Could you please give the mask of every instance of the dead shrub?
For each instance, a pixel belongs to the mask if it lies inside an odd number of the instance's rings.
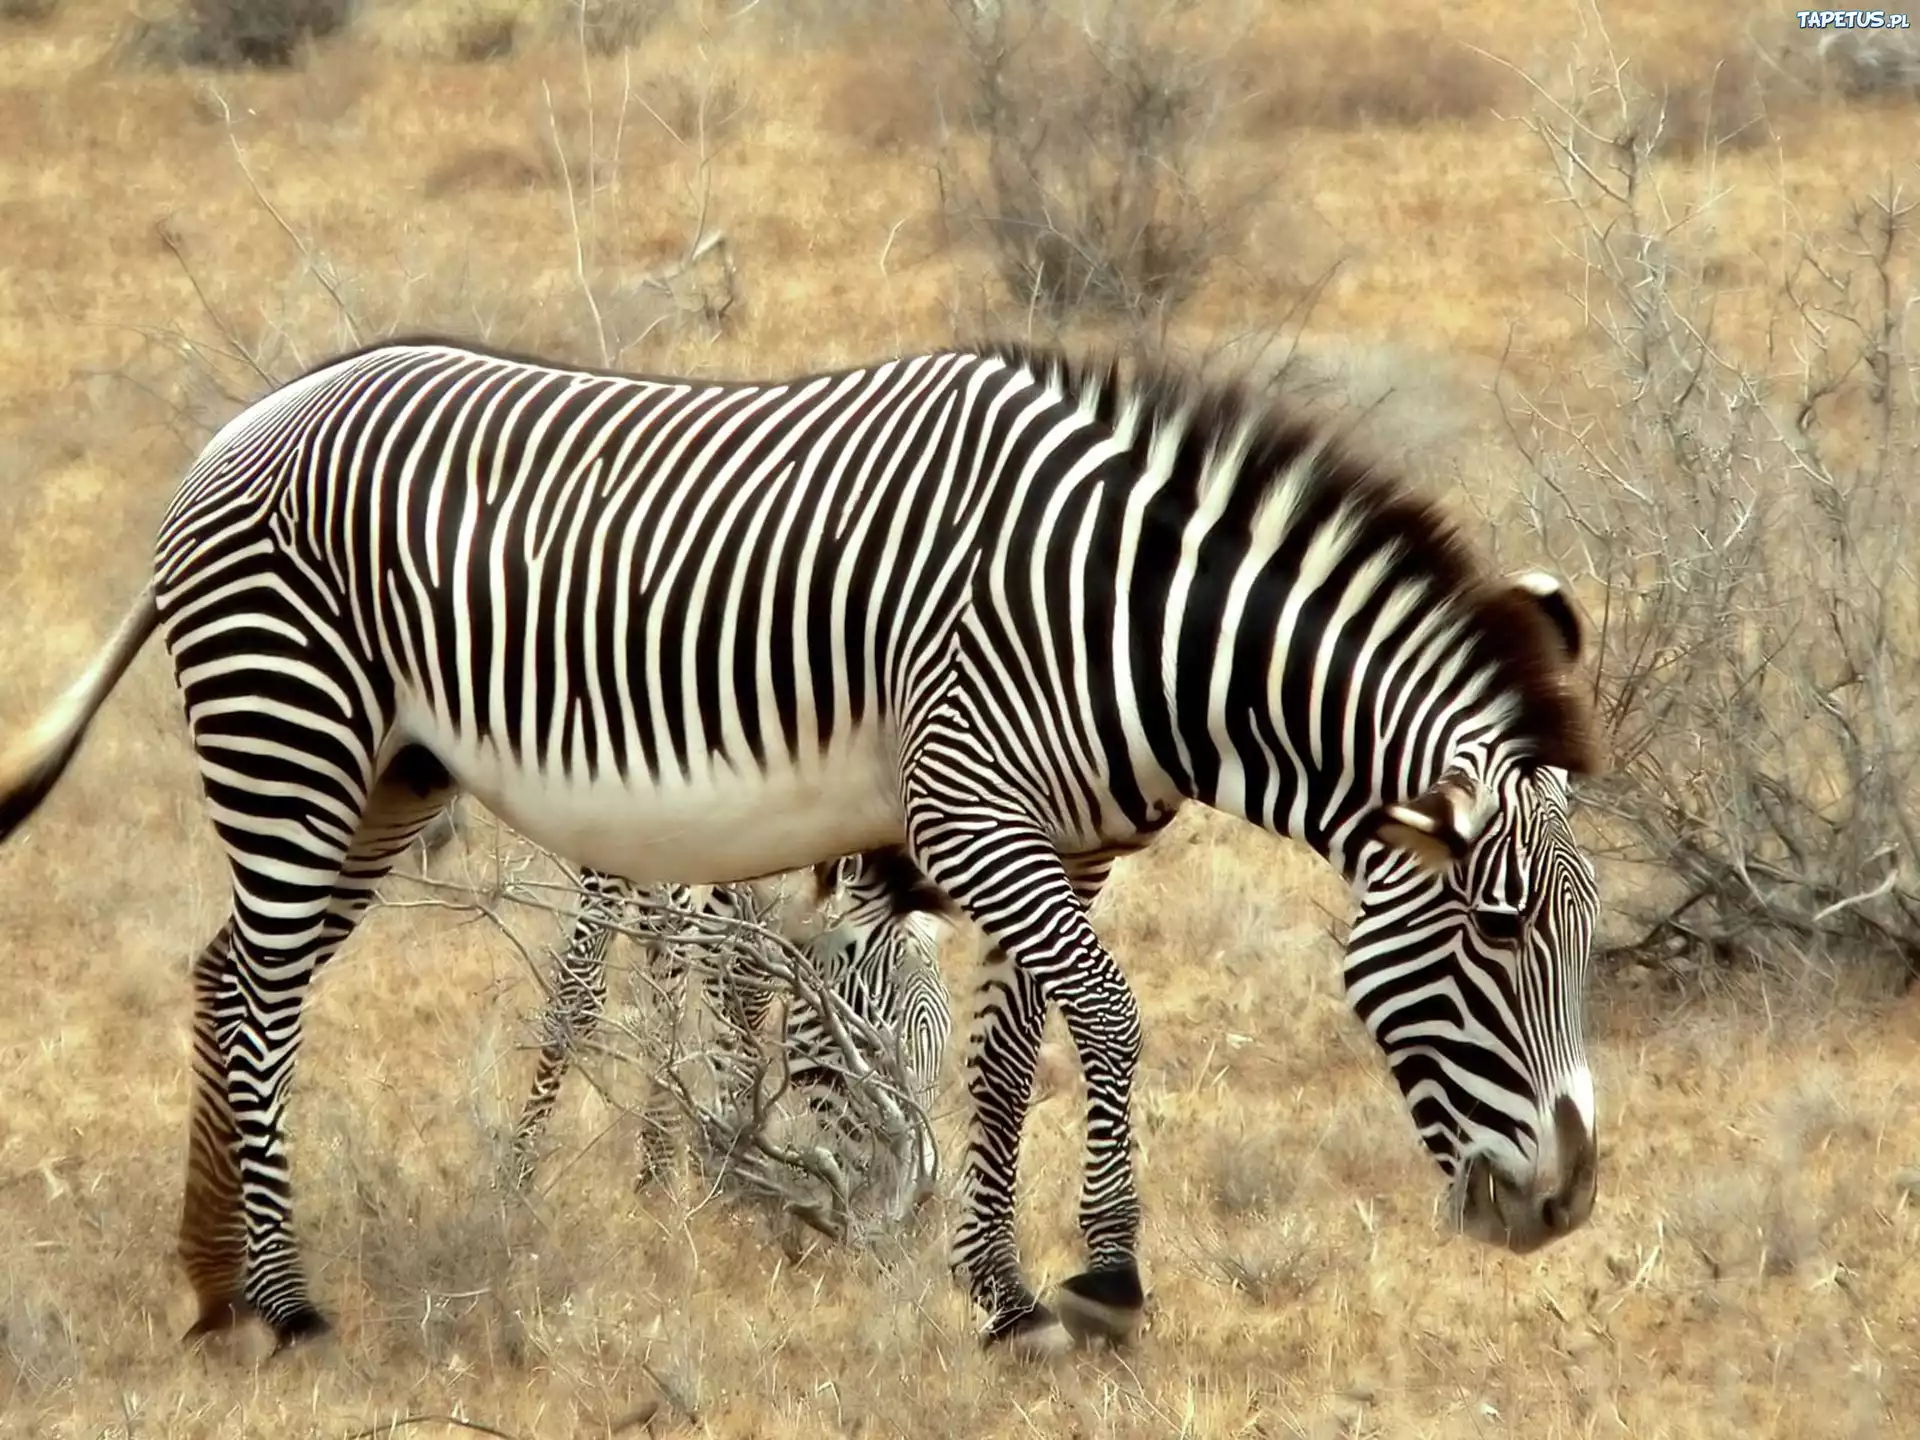
[[[665,892],[643,894],[607,927],[641,942],[671,947],[683,968],[681,980],[664,979],[655,959],[634,966],[608,957],[610,1005],[590,1043],[575,1043],[580,1072],[616,1107],[636,1116],[647,1136],[641,1163],[649,1180],[671,1161],[659,1142],[684,1147],[700,1185],[782,1222],[795,1221],[838,1241],[862,1247],[909,1226],[937,1186],[937,1175],[919,1170],[921,1158],[934,1158],[929,1118],[919,1108],[897,1038],[879,1030],[834,989],[813,952],[799,947],[830,921],[808,913],[803,890],[770,887],[743,895],[748,911],[741,919],[699,915],[677,906]],[[519,864],[481,892],[442,882],[458,909],[475,902],[510,936],[516,907],[573,920],[572,888],[529,882]],[[794,1087],[783,1027],[795,1009],[811,1010],[828,1036],[831,1051],[811,1058],[836,1075],[831,1119],[812,1113]],[[768,1031],[743,1031],[738,1017],[757,993],[774,1019]]]
[[[344,31],[356,16],[357,0],[185,0],[174,14],[156,18],[138,17],[121,37],[118,48],[122,56],[133,63],[159,67],[182,65],[215,68],[286,68],[293,65],[306,45]]]
[[[1305,1299],[1329,1269],[1328,1253],[1310,1223],[1291,1216],[1263,1223],[1258,1230],[1240,1239],[1223,1236],[1202,1241],[1203,1271],[1211,1279],[1247,1296],[1256,1305],[1296,1304]]]
[[[872,150],[922,152],[935,148],[940,141],[941,97],[955,89],[950,73],[955,67],[952,50],[886,43],[868,50],[849,54],[821,95],[819,113],[821,127]]]
[[[511,57],[527,41],[546,28],[560,29],[562,14],[535,0],[443,0],[443,4],[423,0],[393,0],[390,4],[370,9],[365,17],[374,46],[414,60],[456,64],[485,64]],[[577,24],[565,34],[570,40],[578,35]]]
[[[1851,100],[1920,100],[1920,37],[1911,29],[1857,30],[1831,30],[1822,34],[1814,53],[1823,77],[1842,97]]]
[[[1696,69],[1681,75],[1667,75],[1654,66],[1642,82],[1641,112],[1636,126],[1650,155],[1689,158],[1704,154],[1750,150],[1775,142],[1773,112],[1785,99],[1775,71],[1763,69],[1751,51],[1734,51],[1704,73]]]
[[[1274,1210],[1299,1188],[1298,1169],[1271,1139],[1242,1131],[1236,1133],[1224,1131],[1216,1132],[1206,1149],[1206,1170],[1213,1208],[1222,1218],[1242,1218]]]
[[[24,23],[41,23],[51,18],[60,7],[61,0],[0,0],[0,20]]]
[[[658,71],[640,82],[639,94],[649,115],[669,132],[675,144],[688,145],[717,144],[732,134],[748,110],[748,101],[733,73],[716,71],[696,77],[678,69]]]
[[[0,1298],[0,1397],[11,1399],[58,1395],[72,1386],[74,1374],[84,1366],[85,1343],[72,1317],[43,1297],[20,1295],[11,1284]]]
[[[904,0],[890,11],[885,26],[840,45],[830,60],[823,54],[815,69],[823,76],[819,104],[820,128],[875,150],[933,152],[939,147],[943,117],[965,123],[972,103],[972,78],[964,35],[941,0]]]
[[[429,198],[456,196],[483,190],[503,190],[522,191],[544,188],[556,183],[552,166],[516,147],[487,145],[461,149],[435,166],[422,181],[422,193]]]
[[[1225,26],[1195,27],[1185,0],[1106,0],[1083,15],[1064,16],[1042,0],[1009,0],[989,6],[953,0],[952,11],[967,50],[967,85],[939,166],[943,209],[950,224],[985,240],[1009,300],[1028,313],[1055,321],[1082,314],[1141,322],[1169,317],[1202,283],[1218,258],[1234,250],[1266,182],[1208,172],[1207,150],[1233,100],[1228,64],[1233,36]]]
[[[566,34],[577,35],[590,53],[603,56],[619,54],[639,44],[664,20],[670,16],[674,8],[673,0],[563,0],[561,24]]]
[[[1673,1218],[1673,1228],[1683,1238],[1714,1280],[1761,1277],[1776,1278],[1794,1275],[1818,1255],[1822,1223],[1797,1174],[1789,1167],[1774,1165],[1760,1173],[1731,1175],[1705,1181],[1681,1198]]]
[[[511,0],[467,0],[451,15],[445,41],[451,59],[461,63],[486,63],[511,56],[519,45],[523,21],[522,8]]]
[[[542,87],[540,160],[514,149],[458,155],[422,182],[436,195],[479,184],[544,184],[563,211],[571,241],[545,266],[508,274],[483,242],[449,246],[444,224],[400,225],[379,255],[342,256],[304,228],[300,215],[272,200],[231,129],[228,146],[257,203],[256,219],[287,251],[282,282],[240,286],[206,270],[199,245],[186,225],[157,226],[156,240],[175,260],[199,309],[184,320],[138,326],[142,346],[115,371],[116,379],[155,408],[189,456],[246,404],[335,353],[403,334],[428,332],[605,368],[687,369],[681,345],[709,345],[736,319],[744,300],[735,247],[713,221],[711,148],[695,141],[685,143],[685,193],[675,196],[649,158],[643,187],[625,187],[640,137],[662,127],[642,124],[643,101],[632,84],[598,95]],[[660,238],[660,263],[634,265],[636,219]]]
[[[1610,56],[1567,101],[1551,101],[1535,124],[1578,221],[1588,267],[1582,295],[1596,357],[1551,395],[1508,396],[1509,422],[1534,474],[1521,511],[1532,540],[1589,590],[1596,622],[1596,701],[1613,750],[1614,773],[1583,791],[1596,807],[1595,847],[1665,878],[1634,911],[1641,933],[1618,951],[1653,961],[1763,965],[1792,981],[1828,985],[1850,968],[1890,964],[1908,979],[1920,971],[1920,795],[1920,610],[1908,539],[1916,513],[1911,479],[1920,460],[1920,378],[1914,355],[1914,204],[1895,190],[1862,201],[1826,235],[1807,235],[1747,316],[1763,338],[1740,348],[1725,314],[1738,303],[1710,275],[1711,209],[1681,201],[1651,162],[1659,136],[1639,124],[1649,98]]]

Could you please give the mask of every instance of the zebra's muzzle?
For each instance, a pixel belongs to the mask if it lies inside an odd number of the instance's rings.
[[[1597,1185],[1597,1149],[1574,1101],[1562,1095],[1554,1104],[1552,1133],[1531,1173],[1511,1174],[1492,1155],[1471,1156],[1457,1174],[1449,1207],[1456,1227],[1468,1237],[1524,1255],[1580,1228],[1591,1214]]]

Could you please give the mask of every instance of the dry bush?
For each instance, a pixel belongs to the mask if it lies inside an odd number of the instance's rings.
[[[1643,97],[1634,133],[1648,155],[1680,158],[1754,149],[1776,141],[1775,119],[1792,94],[1790,88],[1748,48],[1730,52],[1704,71],[1696,63],[1672,72],[1658,65],[1649,66],[1639,85]]]
[[[1167,318],[1198,288],[1220,257],[1233,253],[1267,180],[1208,172],[1209,147],[1234,100],[1229,64],[1234,29],[1220,22],[1196,26],[1192,0],[1109,0],[1069,14],[1042,0],[1009,0],[989,5],[953,0],[952,13],[966,44],[969,95],[955,119],[974,132],[949,136],[939,167],[944,212],[950,224],[987,240],[1008,299],[1030,315],[1055,322],[1079,314],[1143,323]]]
[[[845,136],[871,149],[919,154],[936,151],[942,137],[942,119],[949,111],[963,121],[973,94],[964,35],[941,0],[905,0],[890,12],[886,25],[849,41],[836,53],[819,97],[819,125],[828,133]]]
[[[1811,39],[1811,60],[1816,77],[1845,100],[1912,100],[1920,98],[1920,36],[1910,29],[1862,29],[1801,33],[1803,45]]]
[[[715,145],[730,137],[750,109],[747,99],[733,74],[710,66],[703,73],[677,67],[655,71],[634,81],[634,92],[650,118],[662,127],[677,145]]]
[[[17,1294],[10,1286],[0,1298],[0,1414],[10,1405],[52,1397],[71,1387],[84,1366],[84,1345],[75,1331],[73,1318],[46,1296]],[[21,1177],[21,1183],[42,1183],[38,1174]],[[46,1183],[55,1183],[50,1171]]]
[[[544,40],[578,45],[587,56],[618,56],[646,39],[676,8],[673,0],[391,0],[368,16],[369,26],[382,48],[411,57],[459,63],[484,63],[509,57],[529,45]]]
[[[120,40],[121,54],[136,63],[152,65],[184,65],[217,68],[249,67],[284,68],[293,65],[306,45],[344,31],[356,16],[358,0],[184,0],[176,13],[158,18],[138,17]]]
[[[589,52],[599,55],[618,54],[638,44],[671,14],[674,8],[673,0],[562,0],[561,26],[569,32],[577,31]]]
[[[1765,340],[1742,348],[1731,338],[1740,298],[1726,293],[1711,264],[1712,200],[1682,207],[1651,161],[1659,132],[1640,123],[1649,99],[1610,56],[1562,101],[1546,100],[1534,126],[1581,228],[1587,272],[1581,301],[1599,356],[1556,396],[1508,394],[1509,420],[1534,473],[1522,506],[1524,528],[1597,602],[1597,697],[1617,768],[1595,795],[1603,848],[1667,878],[1638,904],[1636,954],[1670,960],[1774,963],[1800,979],[1833,979],[1843,961],[1890,961],[1909,976],[1920,971],[1916,764],[1920,764],[1920,594],[1911,559],[1915,461],[1920,458],[1920,396],[1911,349],[1913,206],[1896,187],[1859,205],[1829,234],[1807,236],[1748,319]]]
[[[608,929],[645,947],[641,964],[608,951],[609,1004],[592,1038],[574,1043],[576,1070],[627,1123],[637,1142],[643,1178],[663,1170],[663,1141],[690,1160],[700,1191],[729,1197],[780,1222],[797,1221],[839,1242],[865,1247],[904,1228],[938,1178],[918,1172],[918,1158],[935,1156],[929,1117],[920,1110],[897,1041],[861,1018],[797,944],[834,919],[799,913],[788,889],[743,891],[748,913],[739,919],[689,913],[661,890],[643,891]],[[543,988],[549,984],[550,956],[537,961],[525,938],[527,914],[551,917],[567,935],[577,917],[578,883],[561,863],[496,827],[492,856],[460,875],[436,858],[438,874],[407,877],[438,905],[489,919],[530,966]],[[800,1005],[822,1018],[834,1051],[818,1060],[837,1075],[834,1122],[825,1126],[791,1090],[782,1033],[786,1013]],[[768,1030],[742,1039],[706,1001],[726,993],[738,1005],[760,996],[771,1017]],[[443,852],[460,825],[457,820],[422,838],[428,857]],[[684,977],[667,984],[653,949],[670,947]],[[494,1173],[508,1174],[504,1151]]]
[[[725,8],[729,24],[740,27],[738,32],[769,44],[776,51],[865,45],[886,37],[905,15],[910,20],[922,7],[944,0],[757,0]]]
[[[1744,1275],[1777,1278],[1795,1275],[1818,1254],[1821,1224],[1799,1176],[1789,1167],[1771,1165],[1762,1171],[1723,1175],[1696,1185],[1679,1199],[1671,1228],[1691,1249],[1713,1281]]]
[[[1817,51],[1842,95],[1852,99],[1879,98],[1920,99],[1920,40],[1911,29],[1870,31],[1834,31],[1823,37]]]
[[[1293,1186],[1282,1158],[1273,1145],[1260,1143],[1256,1136],[1218,1131],[1212,1136],[1206,1151],[1206,1176],[1214,1209],[1223,1217],[1234,1218],[1269,1209]]]
[[[560,182],[551,156],[530,154],[525,148],[485,144],[461,150],[433,168],[422,180],[422,193],[429,198],[467,195],[473,192],[491,190],[522,191],[548,188]]]
[[[1195,1245],[1199,1270],[1207,1279],[1241,1293],[1257,1306],[1284,1306],[1298,1304],[1306,1298],[1330,1268],[1325,1240],[1311,1222],[1292,1215],[1267,1216],[1236,1234],[1200,1232]]]
[[[1850,1149],[1872,1145],[1872,1128],[1862,1122],[1831,1076],[1815,1071],[1786,1086],[1765,1109],[1761,1148],[1732,1169],[1711,1169],[1678,1196],[1670,1228],[1688,1245],[1713,1280],[1741,1277],[1770,1279],[1803,1274],[1823,1259],[1832,1232],[1867,1199],[1857,1177],[1846,1170],[1823,1183],[1816,1166],[1822,1152],[1837,1141]]]
[[[444,42],[450,59],[463,63],[484,63],[512,56],[519,44],[524,23],[523,7],[514,0],[463,0],[446,12]]]
[[[1783,101],[1801,100],[1845,104],[1867,103],[1897,106],[1920,98],[1920,41],[1911,29],[1801,29],[1790,12],[1782,11],[1751,30],[1746,52],[1762,65],[1761,80],[1776,107]]]
[[[39,23],[51,18],[59,8],[61,0],[0,0],[0,20],[27,23]]]
[[[192,322],[136,326],[146,346],[118,375],[159,406],[187,454],[195,453],[219,426],[250,402],[335,353],[401,334],[430,332],[607,368],[629,366],[643,347],[658,361],[681,345],[711,343],[729,326],[740,298],[740,282],[728,236],[710,223],[709,198],[716,129],[738,104],[726,82],[677,77],[668,92],[691,110],[688,133],[670,135],[693,181],[685,198],[686,232],[671,259],[642,268],[617,263],[607,252],[631,249],[631,218],[624,181],[637,131],[669,127],[629,73],[609,94],[596,94],[585,70],[578,92],[541,91],[541,159],[517,151],[475,150],[423,178],[427,195],[452,195],[481,184],[549,187],[563,208],[572,245],[565,269],[536,280],[492,268],[483,247],[452,255],[436,224],[398,232],[380,260],[350,266],[282,210],[258,177],[228,116],[228,147],[254,197],[262,223],[279,231],[292,255],[282,286],[230,286],[201,270],[190,234],[164,223],[156,234],[190,285],[200,311]],[[638,200],[654,228],[668,209],[657,174],[651,174]]]
[[[1436,35],[1430,28],[1399,24],[1377,29],[1353,22],[1310,31],[1290,22],[1264,43],[1248,47],[1233,64],[1245,94],[1240,123],[1254,133],[1305,128],[1340,130],[1364,127],[1403,128],[1489,119],[1514,99],[1520,86],[1512,70],[1476,50]]]

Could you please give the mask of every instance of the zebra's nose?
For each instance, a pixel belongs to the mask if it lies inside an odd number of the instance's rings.
[[[1542,1229],[1551,1237],[1563,1236],[1579,1228],[1590,1216],[1597,1188],[1597,1148],[1594,1137],[1573,1098],[1563,1095],[1556,1100],[1553,1111],[1553,1160],[1537,1178],[1538,1215]]]

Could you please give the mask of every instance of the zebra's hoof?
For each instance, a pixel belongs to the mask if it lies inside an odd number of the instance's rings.
[[[997,1323],[984,1335],[984,1344],[989,1348],[1001,1349],[1019,1360],[1032,1362],[1052,1360],[1069,1352],[1073,1346],[1073,1338],[1052,1310],[1037,1302],[1030,1310],[1013,1319]]]
[[[216,1335],[225,1333],[237,1327],[249,1317],[251,1312],[243,1301],[228,1299],[203,1304],[201,1313],[194,1323],[181,1337],[181,1344],[193,1345]]]
[[[307,1346],[331,1336],[332,1326],[322,1313],[311,1306],[302,1306],[286,1318],[273,1324],[276,1343],[272,1353],[276,1357],[298,1346]]]
[[[1144,1294],[1136,1268],[1128,1267],[1083,1272],[1063,1282],[1055,1300],[1061,1323],[1077,1343],[1103,1342],[1115,1345],[1126,1343],[1137,1332],[1144,1310]]]

